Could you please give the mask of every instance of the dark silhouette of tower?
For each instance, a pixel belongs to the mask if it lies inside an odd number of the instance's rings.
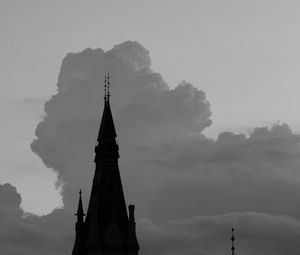
[[[95,171],[87,214],[84,221],[84,215],[81,197],[81,191],[78,205],[76,229],[76,237],[72,255],[137,255],[139,250],[135,227],[134,209],[134,205],[129,205],[129,217],[128,217],[118,164],[119,152],[119,148],[116,139],[116,133],[110,106],[110,96],[109,89],[110,81],[109,76],[105,76],[105,85],[104,108],[99,132],[95,149]]]

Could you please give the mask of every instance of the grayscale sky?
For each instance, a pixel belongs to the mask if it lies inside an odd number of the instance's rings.
[[[40,218],[49,224],[59,215],[71,212],[76,205],[77,191],[81,186],[86,187],[86,205],[91,181],[94,134],[99,124],[102,106],[97,100],[102,98],[101,81],[106,71],[112,72],[112,103],[121,149],[121,166],[126,196],[140,206],[139,216],[146,251],[155,249],[159,255],[172,253],[168,246],[168,234],[177,229],[181,234],[169,234],[170,241],[183,240],[178,249],[179,254],[193,254],[197,252],[217,253],[213,245],[203,248],[200,244],[212,239],[219,240],[233,224],[244,225],[241,231],[245,238],[263,230],[252,222],[264,222],[272,231],[263,232],[260,237],[270,241],[264,250],[254,239],[252,248],[245,240],[241,246],[242,254],[265,254],[271,246],[279,254],[285,254],[287,246],[300,248],[295,240],[300,238],[300,207],[295,205],[300,199],[300,155],[299,146],[300,120],[298,112],[300,108],[300,64],[299,1],[258,0],[137,1],[91,1],[1,0],[0,5],[0,73],[1,77],[0,96],[0,197],[10,196],[0,206],[5,211],[12,207],[19,213],[27,212],[40,229]],[[29,245],[24,248],[21,243],[16,249],[7,246],[7,254],[33,254]],[[191,230],[193,225],[200,226],[200,236],[210,233],[208,226],[217,231],[205,240]],[[29,224],[17,217],[8,219],[17,226]],[[286,225],[289,232],[284,239],[278,222]],[[184,239],[190,232],[196,235],[193,241]],[[165,241],[160,247],[157,243],[157,235]],[[185,242],[195,246],[194,250],[185,248]],[[69,162],[75,154],[81,161]],[[18,231],[17,227],[10,234],[14,237]],[[220,240],[222,248],[230,245]],[[90,169],[88,174],[81,170],[86,167]],[[139,157],[138,162],[132,162],[133,157]],[[46,218],[35,216],[49,214]],[[63,247],[56,252],[65,252]]]

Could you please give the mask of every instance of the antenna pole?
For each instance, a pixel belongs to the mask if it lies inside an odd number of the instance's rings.
[[[110,95],[110,75],[108,72],[107,77],[107,98],[109,101]]]
[[[107,97],[107,77],[105,74],[104,85],[104,99],[106,103]]]
[[[234,228],[232,228],[232,235],[231,239],[232,243],[231,252],[232,250],[232,255],[236,254],[235,253],[235,248],[234,243],[235,239],[234,234]]]

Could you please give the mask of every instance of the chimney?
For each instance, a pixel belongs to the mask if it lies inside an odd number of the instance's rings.
[[[135,206],[133,205],[129,205],[128,207],[129,211],[128,228],[128,245],[130,250],[132,249],[137,252],[139,249],[139,247],[136,235],[136,226],[134,214]],[[133,254],[135,254],[134,252]]]

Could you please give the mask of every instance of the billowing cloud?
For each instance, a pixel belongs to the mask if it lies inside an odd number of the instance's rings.
[[[137,204],[138,232],[143,254],[155,253],[160,255],[175,254],[217,254],[229,252],[231,227],[237,228],[239,254],[297,254],[300,212],[298,204],[299,198],[299,135],[294,134],[286,124],[277,124],[270,128],[264,127],[254,129],[248,136],[229,132],[222,132],[216,140],[208,139],[201,132],[212,124],[210,106],[206,98],[205,93],[190,83],[184,81],[173,88],[166,83],[160,74],[153,71],[148,51],[137,42],[125,42],[106,52],[101,49],[87,49],[79,53],[70,53],[63,60],[57,84],[57,93],[45,103],[45,116],[36,129],[36,138],[30,147],[43,160],[44,164],[58,174],[58,185],[62,185],[62,194],[65,207],[42,217],[30,215],[24,218],[20,217],[19,201],[14,203],[19,213],[11,222],[12,228],[7,234],[1,232],[6,243],[8,254],[39,254],[65,254],[71,251],[74,234],[74,212],[76,208],[79,188],[84,189],[84,205],[86,209],[94,170],[94,148],[103,106],[103,77],[109,71],[111,76],[111,103],[120,145],[120,169],[127,202]],[[22,239],[19,233],[28,236]]]
[[[150,65],[151,62],[147,50],[136,42],[127,42],[116,46],[108,52],[104,52],[100,49],[93,50],[88,49],[76,54],[68,54],[63,61],[58,82],[58,93],[45,103],[46,116],[36,129],[37,138],[32,144],[33,151],[38,154],[46,165],[58,173],[59,183],[64,183],[64,202],[67,209],[71,203],[74,211],[74,195],[81,186],[88,192],[94,169],[93,165],[94,147],[100,119],[103,102],[103,86],[102,81],[105,74],[109,71],[111,76],[111,100],[121,146],[131,154],[124,160],[125,164],[130,163],[130,169],[139,169],[132,160],[135,152],[126,149],[131,143],[135,147],[141,144],[170,134],[175,135],[191,132],[199,132],[211,125],[210,114],[210,107],[204,93],[192,85],[184,82],[173,89],[170,89],[159,73],[152,72]],[[129,180],[126,186],[131,186]]]
[[[211,214],[250,211],[265,212],[278,215],[285,214],[300,218],[300,207],[297,202],[300,198],[299,178],[300,170],[300,136],[292,133],[289,127],[285,124],[277,124],[270,128],[263,127],[254,129],[252,133],[247,137],[241,134],[237,135],[229,132],[221,133],[216,141],[194,137],[187,139],[179,139],[160,144],[147,149],[148,153],[152,155],[150,162],[173,177],[165,182],[164,186],[156,190],[156,196],[153,201],[153,214],[165,219],[171,214],[177,217],[191,217],[200,213]]]

